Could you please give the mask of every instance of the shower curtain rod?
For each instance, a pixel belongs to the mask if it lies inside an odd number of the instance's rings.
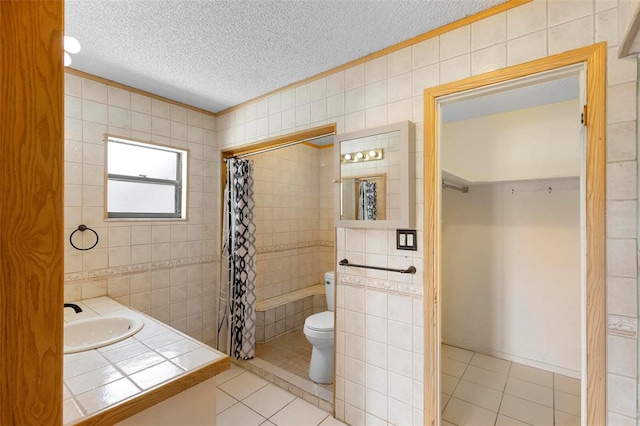
[[[283,148],[318,139],[331,135],[335,135],[335,132],[328,133],[313,137],[302,140],[295,141],[255,151],[243,154],[241,154],[225,158],[224,160],[225,162],[230,159],[237,159],[255,155]]]
[[[462,187],[455,186],[445,182],[445,180],[442,180],[442,188],[447,189],[445,188],[453,189],[459,191],[463,193],[467,193],[469,192],[469,188],[468,186]]]

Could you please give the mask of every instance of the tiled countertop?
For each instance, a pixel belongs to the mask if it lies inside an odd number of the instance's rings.
[[[76,302],[84,311],[77,314],[71,309],[65,308],[65,322],[92,317],[110,315],[121,313],[130,316],[137,316],[143,319],[144,327],[137,333],[126,339],[107,346],[87,351],[64,355],[64,386],[63,390],[64,408],[64,425],[78,424],[125,402],[147,396],[150,391],[198,372],[215,367],[219,370],[222,364],[230,365],[226,355],[207,346],[143,314],[128,308],[106,297],[100,297]],[[208,370],[207,375],[217,375]]]

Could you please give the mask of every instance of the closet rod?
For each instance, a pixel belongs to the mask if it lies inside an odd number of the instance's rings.
[[[230,159],[237,159],[255,155],[260,154],[287,147],[296,145],[302,143],[311,141],[335,134],[335,132],[332,132],[302,140],[290,142],[283,144],[266,148],[259,150],[243,154],[232,156],[224,159],[225,162]]]
[[[469,192],[469,188],[468,186],[462,187],[455,186],[445,182],[445,180],[442,180],[442,188],[446,188],[453,189],[459,191],[463,193],[467,193]]]

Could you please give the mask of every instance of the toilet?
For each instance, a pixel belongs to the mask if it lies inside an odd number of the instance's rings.
[[[322,384],[333,384],[334,367],[334,271],[325,272],[325,292],[328,311],[317,313],[310,316],[305,320],[303,331],[307,339],[313,346],[309,370],[309,377],[312,381]]]

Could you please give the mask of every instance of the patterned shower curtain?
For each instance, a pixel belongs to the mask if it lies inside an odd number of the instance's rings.
[[[377,206],[377,184],[378,183],[364,180],[359,181],[359,199],[358,220],[376,220],[378,215]]]
[[[220,290],[218,317],[218,329],[217,348],[237,359],[249,359],[255,356],[255,309],[256,305],[255,234],[253,187],[253,162],[249,160],[229,159],[227,163],[227,181],[225,190]]]

